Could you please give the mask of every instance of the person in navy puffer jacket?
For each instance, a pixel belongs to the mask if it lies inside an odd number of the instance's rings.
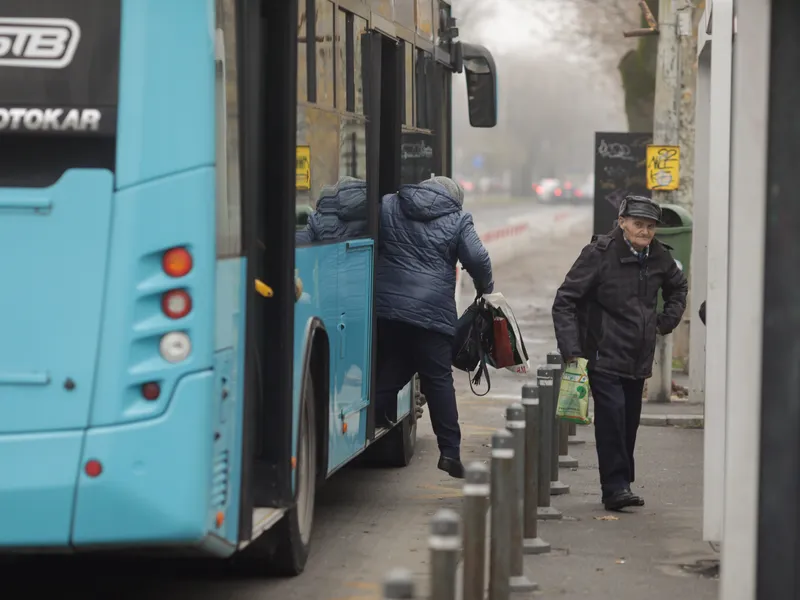
[[[339,239],[362,237],[367,237],[367,186],[366,181],[346,176],[340,178],[334,186],[323,186],[315,211],[310,216],[305,228],[296,232],[296,245],[308,244],[317,241],[331,241]]]
[[[427,401],[440,452],[438,467],[454,477],[463,478],[464,468],[460,458],[461,437],[452,372],[452,348],[457,318],[455,299],[456,261],[460,262],[473,279],[477,293],[491,293],[494,288],[490,256],[476,233],[471,214],[463,210],[463,189],[448,177],[434,177],[417,185],[402,185],[398,192],[384,197],[381,206],[379,246],[376,280],[376,308],[378,320],[378,354],[377,417],[379,426],[397,419],[393,413],[398,393],[418,372]]]

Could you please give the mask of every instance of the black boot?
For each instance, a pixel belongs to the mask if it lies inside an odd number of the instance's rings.
[[[375,416],[375,428],[384,428],[391,429],[398,423],[392,418],[394,415],[390,416],[389,411],[384,410],[380,407],[376,407]]]
[[[437,467],[446,472],[452,477],[462,479],[465,477],[465,469],[460,459],[443,456],[440,456]]]
[[[643,498],[637,494],[633,493],[630,488],[626,490],[632,494],[632,495],[636,500],[636,504],[633,505],[635,506],[641,507],[645,506],[645,502]]]
[[[613,492],[603,498],[603,503],[606,510],[613,511],[618,511],[624,508],[644,505],[641,498],[632,494],[632,492],[627,489],[622,489]]]

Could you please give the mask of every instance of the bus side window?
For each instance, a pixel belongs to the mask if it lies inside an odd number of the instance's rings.
[[[403,117],[403,125],[410,127],[414,127],[414,75],[415,71],[414,66],[414,47],[409,41],[403,42],[405,60],[404,63],[404,82],[405,80],[404,100],[405,108]]]
[[[422,50],[417,50],[415,86],[416,94],[416,127],[420,129],[432,130],[434,126],[433,121],[433,93],[434,89],[433,72],[433,61],[431,55]]]
[[[309,15],[308,6],[311,1],[312,4],[314,0],[298,0],[298,26],[297,37],[298,41],[297,54],[297,101],[301,103],[309,101],[309,83],[308,79],[309,69],[309,61],[314,64],[313,53],[309,55],[308,49],[313,46],[309,44]]]
[[[335,80],[334,63],[334,11],[335,7],[331,0],[316,0],[315,36],[316,54],[316,101],[319,106],[327,108],[334,108],[334,84]]]
[[[237,79],[236,0],[217,0],[216,7],[217,28],[215,37],[216,81],[215,88],[216,118],[216,244],[218,257],[240,256],[242,247],[241,235],[241,202],[239,168],[239,135]]]
[[[354,50],[353,54],[354,60],[354,89],[355,95],[354,108],[354,112],[358,114],[365,114],[364,96],[364,75],[363,71],[364,59],[362,52],[362,40],[367,31],[368,25],[366,20],[356,15],[353,15],[353,30]]]
[[[342,9],[338,9],[336,14],[335,29],[335,45],[334,49],[335,57],[335,85],[336,107],[339,111],[343,111],[347,110],[348,86],[347,67],[348,63],[347,58],[347,45],[348,17],[346,12]]]

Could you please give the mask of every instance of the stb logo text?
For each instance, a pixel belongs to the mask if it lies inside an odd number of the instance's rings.
[[[13,18],[0,16],[0,67],[14,67],[60,69],[67,67],[73,60],[81,35],[79,24],[72,20],[61,18]]]

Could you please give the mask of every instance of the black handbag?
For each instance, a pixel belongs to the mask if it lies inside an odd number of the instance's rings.
[[[491,388],[491,384],[487,364],[487,356],[491,356],[493,341],[493,318],[490,310],[482,298],[476,297],[475,301],[468,307],[458,320],[454,338],[452,363],[455,368],[468,373],[471,391],[477,396],[484,396],[488,394]],[[487,390],[481,394],[476,393],[474,385],[479,385],[484,375],[487,383]]]

